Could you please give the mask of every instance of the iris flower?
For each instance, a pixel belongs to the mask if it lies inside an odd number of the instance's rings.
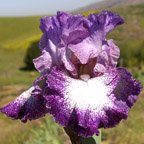
[[[40,75],[29,89],[23,93],[12,102],[0,109],[1,112],[14,119],[19,119],[23,122],[36,119],[46,115],[46,114],[50,114],[57,123],[66,128],[69,127],[78,135],[84,137],[89,137],[94,134],[99,135],[99,128],[106,128],[115,127],[122,119],[126,119],[129,111],[137,99],[142,87],[138,81],[134,79],[130,73],[125,69],[116,67],[120,54],[120,50],[115,44],[113,40],[107,40],[106,35],[116,27],[124,22],[122,18],[118,14],[107,11],[103,11],[99,14],[92,14],[87,17],[79,14],[74,15],[69,13],[62,12],[58,12],[56,16],[47,17],[47,16],[43,17],[40,22],[40,28],[43,33],[39,45],[42,54],[37,58],[33,60],[35,67],[40,73]]]

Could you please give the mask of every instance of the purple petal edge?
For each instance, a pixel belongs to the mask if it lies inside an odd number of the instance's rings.
[[[32,120],[45,116],[45,115],[47,112],[47,108],[45,106],[45,101],[42,96],[32,96],[32,91],[34,90],[33,87],[28,90],[24,92],[15,100],[7,105],[1,108],[0,107],[0,112],[1,112],[7,115],[7,116],[12,118],[13,119],[19,119],[23,122],[26,122],[28,120]]]
[[[112,105],[110,107],[106,105],[101,110],[101,112],[93,112],[96,111],[88,108],[84,110],[82,110],[77,104],[73,107],[71,107],[68,98],[66,98],[65,91],[67,91],[67,89],[71,84],[73,80],[69,77],[65,75],[62,71],[57,69],[53,69],[50,74],[48,74],[47,78],[47,82],[49,86],[49,88],[45,92],[44,96],[46,100],[47,107],[49,108],[49,112],[53,117],[55,121],[64,127],[72,127],[75,132],[79,135],[85,137],[89,137],[93,135],[94,134],[98,135],[99,133],[98,129],[101,128],[108,128],[116,126],[122,119],[126,119],[128,115],[128,112],[133,105],[135,103],[142,88],[141,84],[136,80],[132,78],[131,74],[126,70],[122,68],[117,68],[119,69],[113,69],[111,70],[107,73],[103,75],[100,79],[103,79],[103,81],[106,87],[108,87],[109,91],[108,96],[111,101]],[[97,78],[95,78],[95,81],[97,81]],[[102,111],[102,116],[101,114]]]

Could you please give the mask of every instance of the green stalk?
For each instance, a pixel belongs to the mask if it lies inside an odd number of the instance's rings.
[[[102,133],[100,128],[99,130],[99,136],[93,136],[93,137],[96,142],[96,144],[101,144],[102,140]]]
[[[93,137],[85,139],[83,139],[81,144],[101,144],[101,130],[99,130],[100,134],[99,132],[99,136],[95,136],[95,134]]]
[[[78,136],[72,131],[70,130],[72,129],[66,128],[65,127],[65,131],[70,138],[72,144],[101,144],[101,130],[99,130],[100,134],[99,132],[99,136],[95,136],[95,134],[93,137],[87,138],[83,138]]]

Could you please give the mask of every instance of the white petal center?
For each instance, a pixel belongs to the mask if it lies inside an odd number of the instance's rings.
[[[72,108],[75,107],[77,107],[82,110],[91,109],[92,109],[98,112],[102,110],[105,107],[111,107],[113,105],[111,100],[109,96],[108,95],[110,92],[111,88],[105,85],[104,82],[104,77],[99,77],[90,79],[87,81],[85,81],[72,79],[70,83],[72,83],[67,87],[66,91],[65,96],[66,94],[66,100],[67,98],[68,102]]]

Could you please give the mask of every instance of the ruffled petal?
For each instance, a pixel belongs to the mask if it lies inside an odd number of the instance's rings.
[[[116,46],[114,42],[112,41],[114,40],[107,40],[107,44],[106,47],[102,48],[105,49],[103,50],[107,52],[109,59],[109,66],[115,67],[117,65],[119,57],[120,57],[120,51],[118,47],[119,46]]]
[[[33,60],[34,65],[36,69],[40,72],[44,72],[50,69],[52,65],[52,59],[50,55],[47,51],[44,50],[41,56]]]
[[[47,47],[48,43],[48,39],[45,33],[44,33],[41,38],[39,42],[39,47],[41,51]]]
[[[79,14],[74,15],[67,13],[62,12],[58,12],[57,15],[57,19],[58,19],[61,26],[62,32],[62,39],[66,45],[71,43],[74,44],[81,42],[81,41],[90,35],[88,27],[89,23],[89,22],[83,15]]]
[[[74,15],[67,13],[62,12],[58,12],[56,16],[54,16],[50,17],[46,16],[42,18],[40,23],[40,27],[43,32],[56,46],[63,45],[63,44],[66,45],[70,43],[75,43],[75,44],[80,42],[84,39],[90,35],[88,28],[88,25],[89,21],[83,16],[79,14],[75,15]],[[41,44],[39,45],[43,46],[44,45],[43,42],[45,43],[45,42],[44,36],[41,40]]]
[[[43,116],[47,113],[47,109],[45,105],[45,101],[43,97],[39,95],[34,95],[32,94],[35,89],[36,88],[32,87],[31,88],[24,92],[12,102],[0,109],[0,113],[1,112],[14,119],[21,119],[22,122],[26,122],[27,120],[31,120],[39,118]]]
[[[44,65],[44,67],[47,67],[47,68],[53,66],[60,65],[62,62],[60,58],[61,56],[62,47],[60,50],[60,48],[58,49],[54,43],[50,40],[47,40],[47,44],[46,47],[41,47],[42,49],[41,48],[42,54],[43,55],[38,58],[34,60],[35,67],[37,68],[38,68],[38,72],[39,71],[41,71],[38,67],[42,66],[39,64],[39,62],[42,62],[42,65]],[[44,64],[46,63],[48,64],[47,66]],[[41,38],[44,40],[44,37]],[[42,45],[40,46],[45,46],[43,45]]]
[[[50,114],[52,114],[56,122],[60,124],[65,127],[73,127],[73,130],[82,136],[87,137],[91,136],[94,134],[99,134],[98,129],[101,128],[106,128],[113,127],[120,122],[120,120],[127,118],[128,112],[131,106],[134,104],[141,89],[139,82],[132,78],[131,74],[122,68],[112,69],[103,75],[95,78],[89,79],[88,81],[84,81],[70,78],[65,73],[55,67],[48,75],[46,81],[48,85],[47,90],[44,94],[44,96],[47,102],[47,106],[49,109]]]
[[[113,30],[113,29],[119,25],[123,24],[124,22],[123,18],[121,18],[118,14],[108,11],[104,11],[100,14],[103,15],[106,17],[105,21],[104,30],[106,34]]]
[[[93,33],[97,31],[102,31],[105,36],[106,36],[106,34],[113,30],[115,27],[119,25],[124,23],[124,21],[118,14],[108,11],[104,11],[99,14],[92,14],[88,16],[88,19],[91,21],[92,25],[91,23],[91,28],[90,28]]]
[[[97,73],[104,73],[107,69],[111,68],[116,67],[120,54],[120,51],[118,47],[114,44],[113,40],[106,40],[108,41],[104,41],[102,46],[102,50],[100,54],[97,57],[97,62],[94,68],[94,72]]]
[[[76,71],[72,63],[73,63],[71,55],[67,55],[67,51],[71,50],[80,62],[81,64],[85,64],[89,62],[90,59],[98,57],[98,61],[96,66],[95,67],[94,72],[96,73],[103,72],[107,69],[108,65],[116,65],[118,57],[118,52],[115,45],[114,46],[113,42],[107,41],[105,39],[106,34],[112,30],[114,28],[119,25],[123,23],[123,20],[118,14],[107,11],[103,11],[102,13],[98,14],[93,14],[89,16],[87,18],[79,14],[78,15],[74,15],[67,13],[62,12],[58,12],[56,16],[48,17],[42,17],[40,27],[44,34],[43,35],[40,42],[40,49],[42,50],[44,49],[49,52],[53,60],[56,65],[61,64],[63,63],[67,69],[71,72],[72,71]],[[62,48],[64,48],[66,52],[60,52]],[[62,57],[63,61],[59,63],[59,59],[60,61]],[[106,44],[103,44],[104,41],[106,41]],[[64,53],[64,55],[61,54]]]
[[[61,42],[60,37],[62,32],[59,21],[57,20],[56,16],[50,17],[46,16],[42,18],[40,22],[40,28],[48,39],[49,39],[55,44],[53,45],[57,45]],[[42,43],[44,39],[44,36],[41,42],[41,45],[45,45],[43,44]]]

